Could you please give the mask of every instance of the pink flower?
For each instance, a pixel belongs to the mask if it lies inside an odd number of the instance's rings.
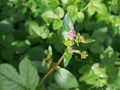
[[[71,31],[67,32],[67,36],[71,41],[76,35],[76,34],[75,30],[69,30]]]

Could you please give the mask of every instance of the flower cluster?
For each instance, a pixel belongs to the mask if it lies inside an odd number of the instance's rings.
[[[74,30],[69,30],[71,31],[67,32],[67,34],[66,34],[68,38],[71,42],[72,44],[75,43],[79,46],[78,44],[81,42],[84,43],[85,41],[84,36],[80,35],[80,33],[76,33],[76,31]]]
[[[77,33],[75,40],[75,43],[79,46],[80,41],[81,42],[84,43],[85,41],[84,36],[80,35],[80,33]]]
[[[67,47],[69,50],[67,51],[70,51],[72,53],[76,53],[81,55],[81,59],[86,59],[88,55],[86,51],[81,52],[80,50],[75,50],[73,47],[76,43],[78,47],[79,45],[79,43],[84,43],[85,41],[84,36],[80,35],[80,33],[76,33],[76,31],[74,30],[69,30],[71,31],[67,32],[68,41],[67,41],[64,43]]]

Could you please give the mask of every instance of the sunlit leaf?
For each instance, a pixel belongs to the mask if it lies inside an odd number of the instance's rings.
[[[59,85],[63,88],[65,89],[69,89],[74,87],[78,87],[78,83],[76,79],[73,74],[68,71],[67,70],[63,68],[59,68],[55,73],[55,79],[58,84]]]
[[[59,7],[57,7],[55,11],[54,11],[56,15],[60,18],[63,18],[64,14],[64,12],[63,8]]]
[[[67,10],[70,14],[72,21],[75,22],[78,18],[78,7],[75,5],[69,5],[67,8]]]
[[[83,22],[83,21],[85,17],[84,13],[82,12],[78,12],[78,20],[76,21],[82,22]]]
[[[53,29],[56,30],[61,28],[63,24],[62,20],[58,19],[55,19],[53,22]]]
[[[64,18],[63,21],[63,31],[75,30],[74,29],[74,28],[73,24],[69,15],[69,13],[66,13]]]
[[[29,30],[28,29],[29,34],[33,37],[40,37],[44,39],[48,37],[49,31],[47,28],[48,27],[43,26],[39,26],[39,24],[37,22],[33,21],[28,21],[26,22],[26,26],[27,26]]]
[[[68,51],[68,49],[67,49],[64,54],[64,67],[65,67],[69,64],[70,60],[72,57],[72,52]]]
[[[67,40],[69,38],[66,36],[66,32],[67,32],[71,30],[74,30],[74,27],[71,19],[69,15],[69,13],[66,13],[64,18],[63,21],[63,25],[62,34],[64,39]]]

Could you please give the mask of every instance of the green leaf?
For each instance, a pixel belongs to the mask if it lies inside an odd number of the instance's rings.
[[[63,31],[67,31],[74,30],[74,28],[73,24],[69,15],[69,13],[66,13],[66,14],[63,20]]]
[[[55,8],[57,9],[49,10],[42,13],[44,14],[41,15],[45,22],[46,21],[48,23],[52,23],[50,22],[54,21],[54,19],[58,19],[63,18],[64,14],[64,10],[60,7]]]
[[[116,14],[119,14],[119,0],[111,0],[109,3],[109,8],[110,12],[112,12]]]
[[[120,88],[118,87],[114,84],[108,84],[106,90],[119,90]]]
[[[64,12],[63,8],[59,7],[57,7],[54,13],[60,18],[63,18],[64,14]]]
[[[66,35],[66,31],[67,32],[71,30],[74,30],[74,28],[73,24],[69,15],[69,13],[66,13],[66,14],[63,20],[63,24],[62,35],[65,40],[69,39],[68,38]]]
[[[68,89],[76,87],[78,87],[78,83],[74,75],[70,72],[63,68],[59,68],[55,73],[55,79],[58,84],[61,88]]]
[[[48,38],[49,34],[49,30],[46,28],[48,27],[42,26],[39,28],[41,29],[40,32],[40,36],[43,40],[44,39]]]
[[[84,81],[88,84],[92,85],[96,87],[104,87],[102,86],[106,85],[107,81],[107,76],[105,72],[105,68],[101,68],[99,64],[100,63],[94,63],[92,66],[90,71],[85,73],[80,79],[80,81]],[[96,81],[97,79],[97,83]]]
[[[37,70],[31,65],[29,60],[27,59],[23,59],[25,60],[22,60],[19,67],[20,71],[20,76],[17,72],[15,68],[8,64],[1,64],[0,67],[0,81],[1,79],[0,84],[0,90],[35,90],[36,87],[38,83],[39,79],[39,77],[37,73]]]
[[[61,1],[63,4],[67,4],[68,2],[68,0],[61,0]]]
[[[29,30],[29,34],[34,37],[40,36],[40,28],[37,22],[33,21],[27,21],[26,25],[27,25]]]
[[[20,75],[22,79],[23,84],[29,89],[31,90],[35,90],[36,87],[39,81],[39,75],[38,77],[37,71],[30,63],[30,61],[26,58],[22,60],[19,67],[20,71]]]
[[[111,65],[114,66],[114,63],[117,61],[118,53],[114,51],[112,47],[110,46],[109,46],[104,50],[105,51],[100,54],[101,63],[102,65],[107,67],[107,66],[111,67]]]
[[[42,1],[45,6],[49,9],[53,9],[57,7],[59,5],[59,1],[57,0],[39,0]],[[40,2],[40,4],[41,4],[41,3]]]
[[[74,23],[78,18],[78,7],[75,5],[69,5],[67,8],[67,10],[70,14],[71,18],[73,21]]]
[[[83,43],[87,43],[85,44],[94,42],[96,41],[93,39],[92,39],[88,38],[90,39],[85,39]]]
[[[83,22],[83,21],[85,17],[83,12],[79,12],[77,13],[78,17],[77,21],[82,22]]]
[[[27,26],[29,31],[28,31],[31,36],[34,37],[41,37],[42,39],[46,39],[48,37],[49,31],[46,26],[39,26],[39,24],[37,22],[33,21],[27,21],[26,26]]]
[[[99,14],[103,15],[107,15],[108,14],[107,7],[106,8],[105,4],[100,4],[96,6],[96,10]]]
[[[97,42],[103,42],[105,40],[102,38],[105,38],[107,34],[108,30],[108,27],[104,26],[106,27],[101,27],[97,29],[94,30],[92,34],[92,36],[95,40]]]
[[[60,87],[57,83],[51,83],[49,87],[48,85],[48,90],[66,90],[68,89],[64,89]],[[46,89],[41,89],[44,90]]]
[[[63,42],[65,46],[70,46],[71,45],[71,41],[67,40],[66,40]]]
[[[51,10],[47,11],[42,14],[43,19],[49,18],[54,19],[58,19],[59,17]]]
[[[100,53],[103,51],[104,51],[104,47],[100,44],[96,42],[94,42],[90,48],[90,51],[93,53],[99,54]]]
[[[0,79],[1,81],[0,86],[0,90],[26,90],[26,87],[24,86],[25,85],[20,82],[20,77],[15,69],[15,68],[8,64],[1,64],[0,67]]]
[[[11,32],[12,28],[12,25],[10,20],[9,19],[5,19],[5,20],[0,21],[0,33],[7,33]]]
[[[60,29],[62,27],[63,23],[61,19],[55,19],[53,22],[53,29],[56,30]]]
[[[120,70],[119,68],[119,72],[116,77],[117,77],[113,84],[115,87],[116,88],[120,89]],[[119,74],[119,75],[118,76],[118,74]]]
[[[91,15],[92,16],[96,11],[95,7],[90,4],[89,8],[88,6],[88,11],[89,15]]]
[[[65,67],[69,64],[70,60],[72,57],[72,52],[68,51],[68,49],[67,49],[64,54],[64,67]]]
[[[88,9],[89,14],[92,15],[96,12],[99,14],[103,15],[107,15],[108,14],[107,7],[106,8],[105,4],[101,3],[101,0],[96,0],[98,1],[94,0],[91,0],[91,3]]]

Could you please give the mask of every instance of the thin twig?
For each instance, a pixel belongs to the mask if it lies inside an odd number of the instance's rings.
[[[39,84],[39,86],[41,86],[43,82],[47,79],[48,76],[49,78],[49,74],[50,75],[55,71],[57,67],[62,61],[64,57],[64,53],[58,61],[53,67],[42,79]]]

